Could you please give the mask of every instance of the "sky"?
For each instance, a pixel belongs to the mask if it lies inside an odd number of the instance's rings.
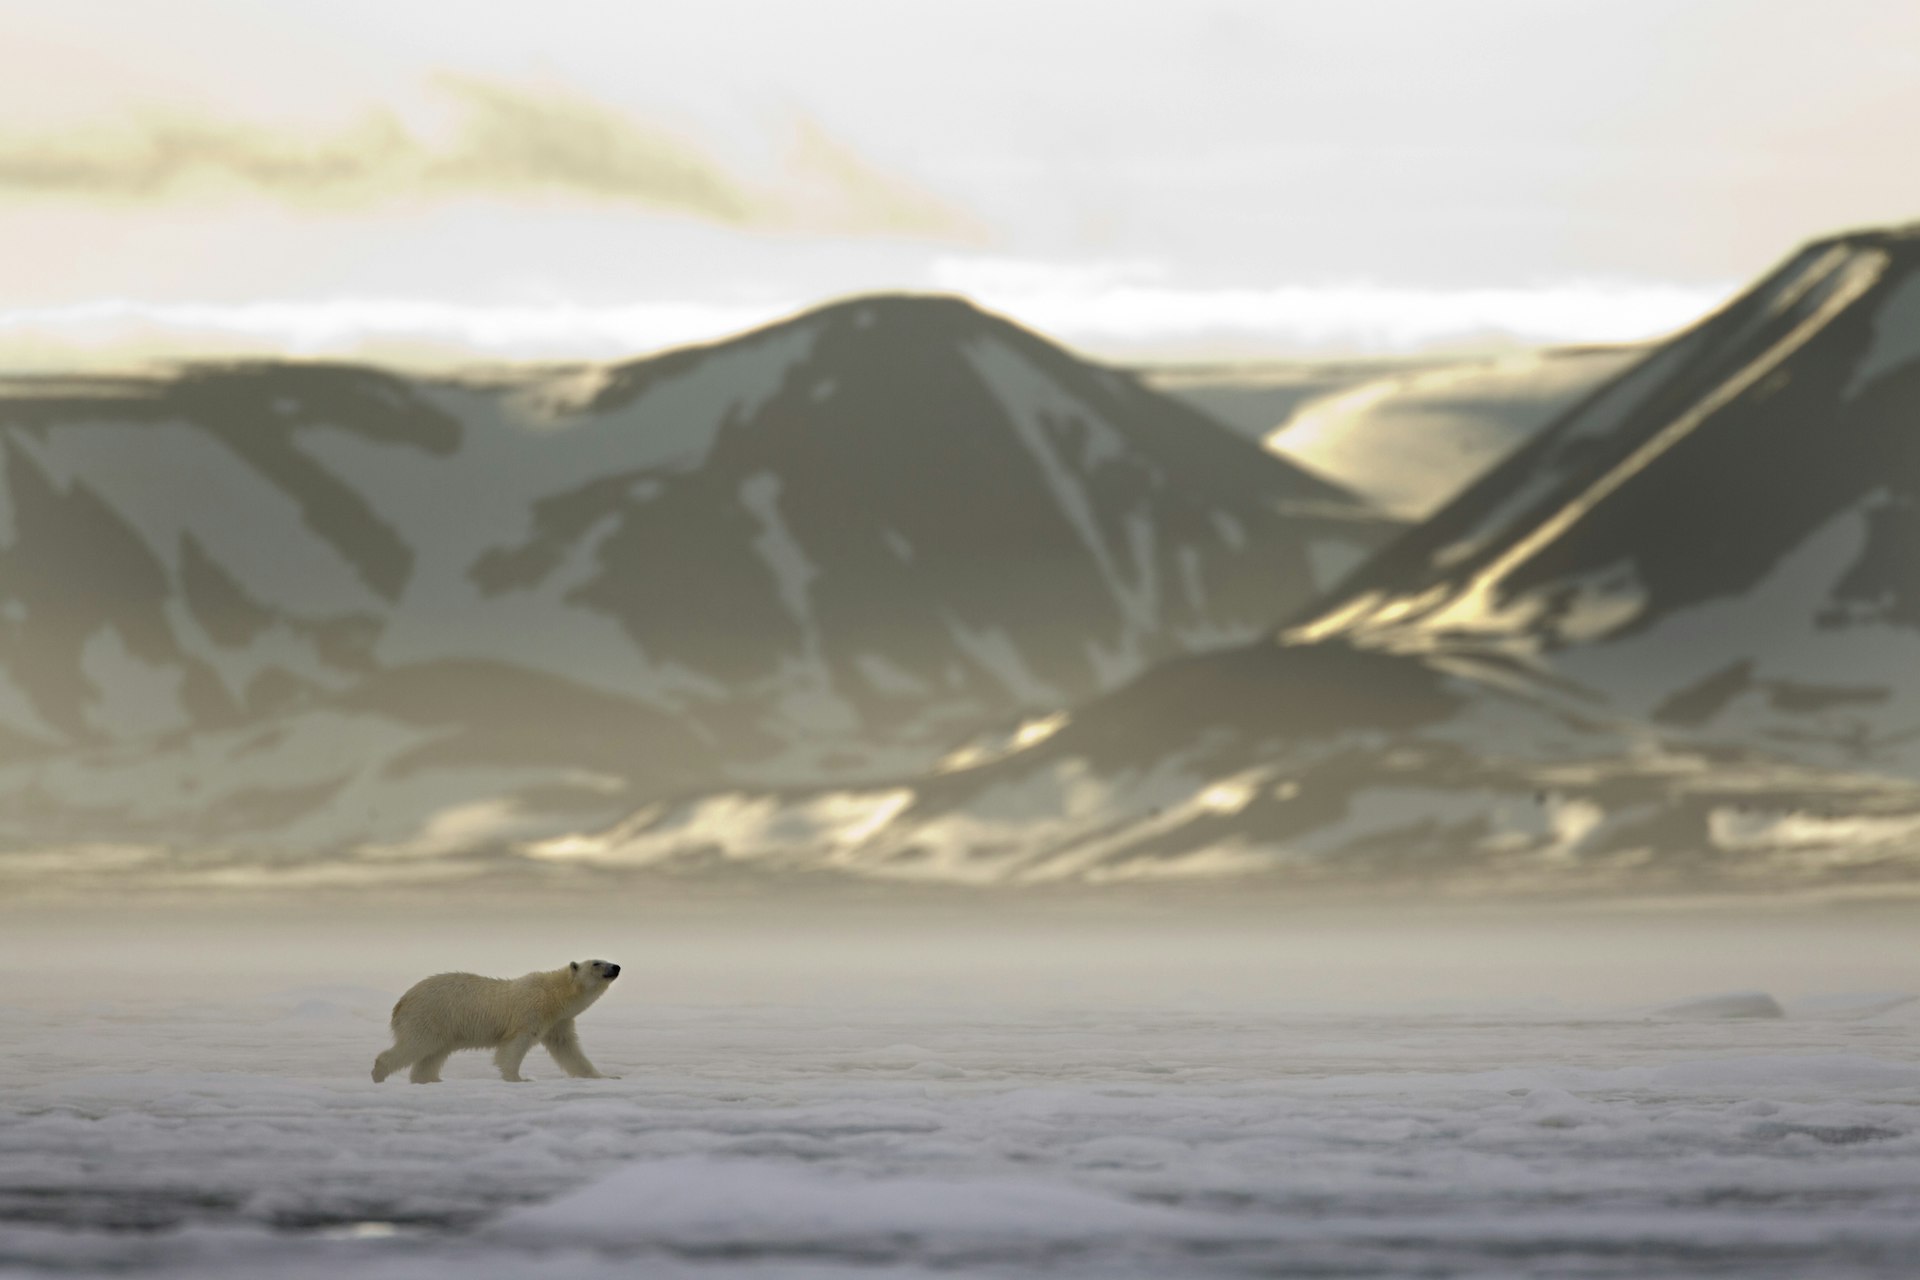
[[[413,0],[0,0],[0,369],[234,349],[438,361],[617,357],[726,334],[850,292],[954,290],[1087,351],[1136,359],[1203,359],[1651,338],[1695,318],[1809,236],[1920,216],[1920,175],[1909,142],[1920,119],[1920,6],[1895,0],[1374,0],[1244,3],[1008,0],[707,0],[699,5]]]

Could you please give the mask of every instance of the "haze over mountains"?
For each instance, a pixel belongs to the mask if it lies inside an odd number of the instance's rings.
[[[1398,528],[1356,499],[1122,373],[1089,364],[953,298],[871,298],[835,305],[729,342],[621,365],[464,380],[411,380],[360,367],[268,363],[188,369],[173,377],[13,380],[0,403],[6,539],[0,553],[0,719],[9,844],[85,844],[102,867],[145,858],[153,845],[215,858],[351,852],[427,873],[419,858],[573,830],[660,797],[726,785],[844,783],[924,769],[975,737],[1120,685],[1161,659],[1254,637],[1325,589]]]

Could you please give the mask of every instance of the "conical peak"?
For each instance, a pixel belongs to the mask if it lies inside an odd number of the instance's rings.
[[[965,296],[946,293],[883,292],[856,295],[830,302],[809,310],[798,317],[799,322],[851,323],[862,327],[880,320],[917,322],[976,323],[998,321]]]
[[[811,329],[837,342],[859,343],[866,336],[892,344],[951,346],[979,338],[994,337],[1028,349],[1063,350],[1057,343],[987,309],[963,296],[951,294],[885,293],[856,296],[829,303],[794,318],[789,324]]]
[[[835,360],[890,362],[909,352],[918,360],[940,353],[957,357],[966,342],[995,337],[1029,353],[1049,352],[1057,359],[1077,359],[1047,339],[982,309],[964,297],[948,294],[885,293],[856,296],[832,302],[742,334],[627,361],[612,367],[600,392],[582,408],[601,413],[621,407],[663,380],[696,370],[714,358],[782,347],[798,342],[817,359],[829,351]]]

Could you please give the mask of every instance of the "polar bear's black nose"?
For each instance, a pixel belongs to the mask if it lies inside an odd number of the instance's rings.
[[[607,964],[605,967],[607,979],[612,979],[617,977],[621,970],[619,964]]]

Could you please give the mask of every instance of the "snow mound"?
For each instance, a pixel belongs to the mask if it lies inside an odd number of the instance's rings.
[[[1066,1242],[1138,1233],[1205,1232],[1209,1216],[1125,1200],[1108,1194],[1022,1177],[856,1176],[771,1161],[677,1158],[637,1163],[546,1204],[510,1211],[495,1223],[490,1234],[521,1245],[561,1244],[610,1248],[647,1246],[741,1248],[833,1242],[843,1246],[851,1239],[995,1237]]]
[[[1804,997],[1793,1002],[1791,1011],[1795,1017],[1815,1017],[1841,1019],[1859,1019],[1870,1018],[1913,1005],[1920,997],[1908,992],[1868,992],[1833,993]]]
[[[1776,998],[1764,992],[1749,991],[1727,993],[1691,999],[1662,1006],[1652,1011],[1652,1016],[1689,1019],[1733,1019],[1782,1018],[1786,1013]]]

